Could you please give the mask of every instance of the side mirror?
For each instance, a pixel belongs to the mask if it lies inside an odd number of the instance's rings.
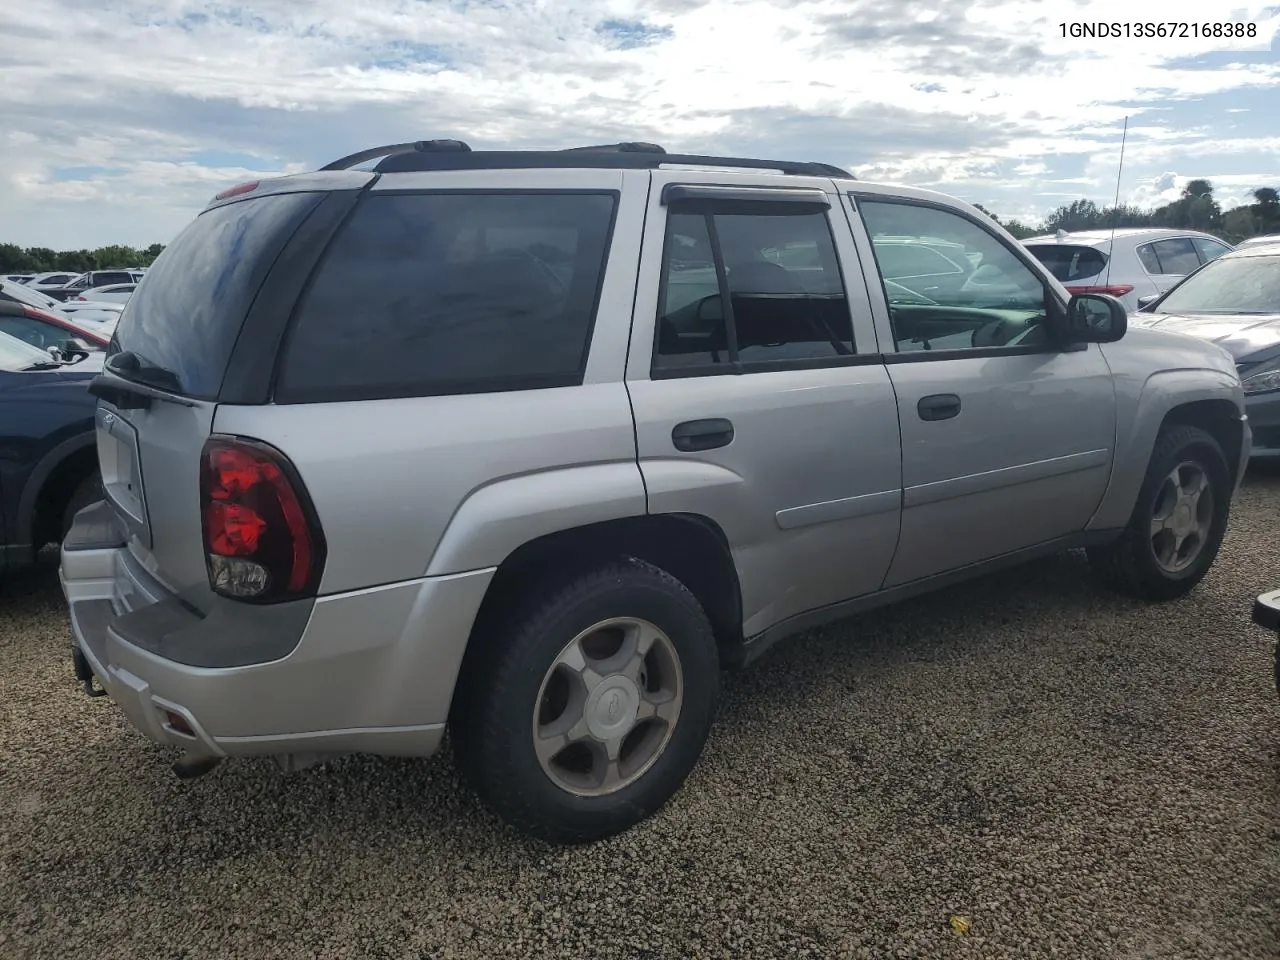
[[[1127,310],[1119,300],[1106,294],[1082,293],[1073,295],[1067,306],[1066,312],[1065,335],[1071,342],[1084,343],[1105,343],[1117,341],[1123,337],[1127,330]]]
[[[1148,307],[1156,301],[1162,295],[1157,293],[1158,294],[1151,294],[1140,297],[1137,300],[1137,306],[1139,311],[1146,311]]]
[[[60,363],[63,362],[63,355],[61,350],[55,346],[48,346],[46,349],[53,360]]]

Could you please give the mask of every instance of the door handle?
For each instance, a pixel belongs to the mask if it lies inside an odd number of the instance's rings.
[[[935,421],[953,418],[961,412],[961,400],[956,394],[938,394],[924,397],[919,400],[917,407],[919,417],[926,421]]]
[[[687,452],[692,452],[716,448],[728,445],[734,439],[734,428],[729,420],[721,418],[714,418],[682,422],[672,429],[672,442],[676,449]]]

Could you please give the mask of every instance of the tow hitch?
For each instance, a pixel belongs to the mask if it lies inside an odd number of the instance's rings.
[[[72,651],[74,673],[85,694],[90,697],[100,697],[106,695],[107,691],[96,684],[94,674],[81,650],[73,644]]]

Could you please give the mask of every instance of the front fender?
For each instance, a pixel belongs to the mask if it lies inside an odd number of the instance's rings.
[[[627,461],[550,470],[506,478],[479,487],[466,498],[451,519],[427,567],[426,576],[438,576],[498,566],[516,549],[542,536],[590,524],[646,515],[645,487],[637,462]]]
[[[1244,419],[1244,398],[1238,377],[1221,369],[1194,367],[1160,371],[1150,375],[1133,389],[1126,389],[1119,383],[1117,393],[1117,431],[1116,456],[1109,484],[1099,507],[1088,526],[1090,530],[1118,529],[1127,526],[1161,428],[1169,414],[1178,407],[1202,401],[1229,401]],[[1240,455],[1242,465],[1248,458],[1248,435]]]

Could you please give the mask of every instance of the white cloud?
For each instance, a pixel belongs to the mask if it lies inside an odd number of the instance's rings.
[[[1107,203],[1114,189],[1120,122],[1131,117],[1125,156],[1130,198],[1164,196],[1147,182],[1166,170],[1190,171],[1247,193],[1244,176],[1279,183],[1280,120],[1265,106],[1280,86],[1280,62],[1259,53],[1280,27],[1280,10],[1260,4],[1230,4],[1207,19],[1259,24],[1253,40],[1065,37],[1059,23],[1115,21],[1115,4],[1093,0],[1048,5],[994,0],[651,0],[260,0],[242,7],[204,0],[124,0],[104,8],[84,0],[26,0],[0,8],[0,33],[11,40],[0,54],[0,240],[67,246],[166,240],[219,188],[243,178],[312,166],[376,142],[453,135],[483,146],[560,146],[611,139],[651,139],[676,149],[784,155],[838,162],[864,177],[920,183],[961,193],[1001,212],[1042,213],[1072,188]],[[1205,22],[1203,3],[1132,0],[1123,13],[1129,22]],[[1213,63],[1187,61],[1217,51]]]

